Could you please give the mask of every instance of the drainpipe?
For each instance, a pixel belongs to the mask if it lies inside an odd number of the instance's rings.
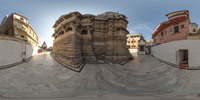
[[[26,45],[27,39],[24,39],[25,49],[24,53],[23,51],[25,58],[24,57],[23,61],[26,61]]]

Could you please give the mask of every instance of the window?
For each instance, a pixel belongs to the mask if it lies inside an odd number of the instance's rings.
[[[130,42],[133,43],[133,41]]]
[[[164,32],[161,32],[161,37],[164,36]]]
[[[179,31],[179,26],[175,26],[174,29],[174,33],[180,32]]]
[[[21,38],[24,38],[24,35],[21,35]]]
[[[172,32],[172,28],[170,28],[170,32]]]
[[[67,29],[66,27],[66,32],[71,31],[73,30],[71,29],[73,28],[69,27]]]
[[[70,31],[72,31],[72,28],[70,27],[67,29]]]
[[[193,32],[196,32],[196,29],[193,29]]]
[[[184,24],[180,26],[182,27],[180,28],[184,28]]]
[[[64,34],[64,31],[60,31],[59,33],[59,37],[60,36]]]
[[[20,17],[20,18],[23,22],[24,19]]]
[[[84,28],[81,32],[81,35],[86,35],[87,33],[87,32]]]

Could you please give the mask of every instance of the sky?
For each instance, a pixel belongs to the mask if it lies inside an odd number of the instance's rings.
[[[172,12],[180,10],[189,10],[191,16],[191,20],[199,25],[200,25],[200,0],[0,0],[0,20],[3,20],[4,17],[14,12],[21,14],[25,16],[29,19],[29,24],[33,27],[37,34],[39,38],[39,47],[45,41],[48,47],[53,45],[53,37],[51,37],[54,32],[53,26],[55,22],[61,15],[70,13],[71,12],[78,11],[82,14],[92,14],[97,15],[108,11],[117,12],[125,15],[129,19],[127,19],[129,23],[127,29],[130,33],[128,34],[141,33],[147,40],[151,39],[154,29],[162,22],[167,19],[166,14]]]

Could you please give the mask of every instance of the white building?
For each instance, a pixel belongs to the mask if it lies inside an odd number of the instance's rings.
[[[181,40],[177,41],[169,42],[158,45],[152,47],[152,55],[159,59],[167,62],[174,65],[174,66],[179,67],[183,66],[191,69],[196,68],[200,68],[200,40]]]
[[[20,62],[25,61],[32,56],[36,54],[37,54],[39,48],[38,47],[38,37],[36,33],[32,27],[28,22],[28,18],[27,18],[24,16],[17,13],[12,13],[12,14],[5,16],[0,25],[0,56],[0,67],[12,65]]]

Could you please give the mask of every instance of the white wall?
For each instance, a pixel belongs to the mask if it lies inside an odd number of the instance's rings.
[[[139,54],[145,55],[147,53],[144,51],[138,51],[138,55]]]
[[[128,50],[132,53],[137,53],[138,51],[138,49],[130,49]]]
[[[190,68],[197,67],[199,67],[200,65],[200,40],[182,40],[178,41],[174,41],[166,43],[165,43],[155,46],[152,47],[152,55],[155,56],[155,57],[168,62],[175,64],[177,64],[176,53],[178,51],[181,49],[188,49],[188,56],[189,62],[188,64]]]
[[[40,49],[40,48],[36,46],[32,46],[33,50],[32,56],[37,54],[39,49]]]
[[[8,65],[11,64],[22,61],[25,56],[25,54],[22,52],[26,52],[26,57],[26,58],[30,57],[35,54],[36,54],[38,50],[37,48],[39,47],[34,47],[34,49],[31,45],[27,44],[26,45],[26,51],[25,48],[25,43],[23,42],[19,42],[8,40],[0,40],[0,66]]]

